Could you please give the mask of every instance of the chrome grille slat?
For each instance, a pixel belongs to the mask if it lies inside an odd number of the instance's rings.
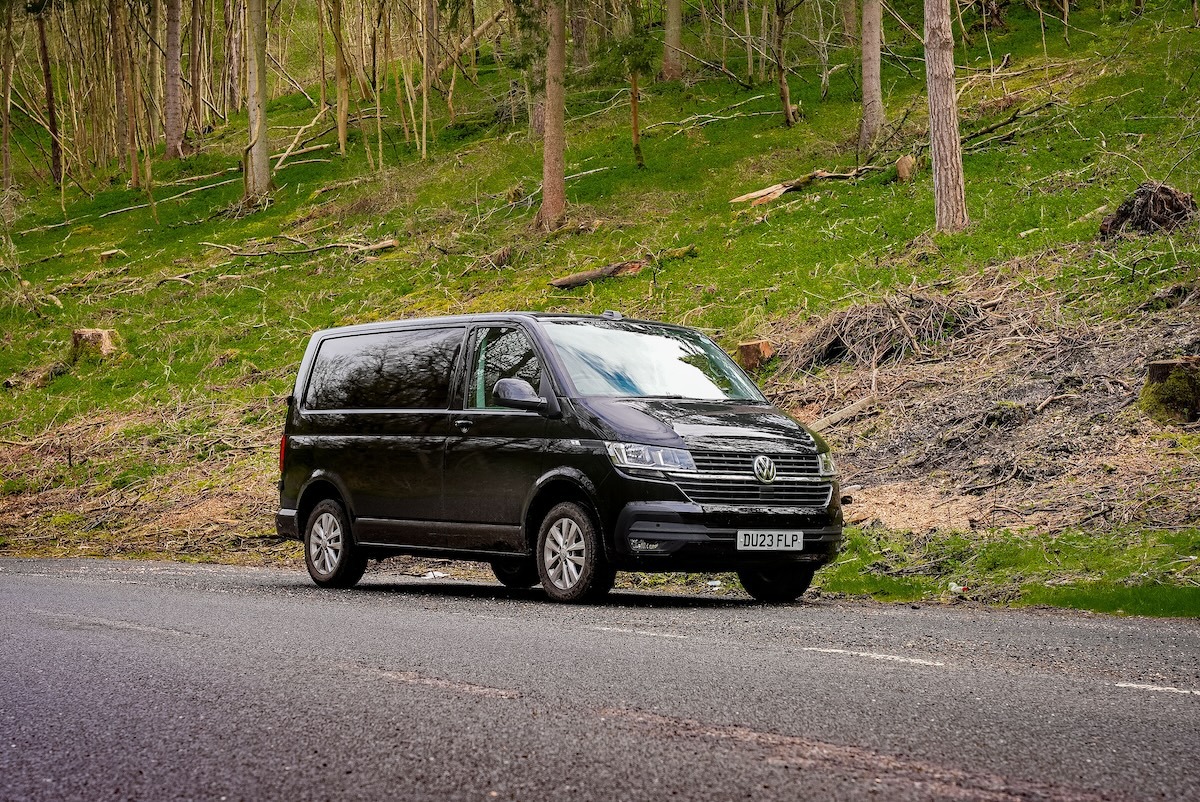
[[[740,506],[766,506],[820,508],[827,507],[832,497],[832,484],[819,475],[818,456],[814,453],[732,452],[693,450],[691,454],[697,469],[696,473],[674,473],[671,477],[688,498],[700,504]],[[766,454],[775,464],[777,472],[775,482],[762,484],[753,474],[753,460],[760,454]]]

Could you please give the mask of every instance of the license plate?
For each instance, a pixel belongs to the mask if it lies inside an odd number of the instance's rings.
[[[798,551],[803,550],[804,542],[804,535],[803,531],[789,530],[738,530],[736,544],[736,550],[769,550]]]

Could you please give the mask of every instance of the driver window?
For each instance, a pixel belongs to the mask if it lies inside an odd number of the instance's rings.
[[[467,408],[501,408],[494,402],[493,393],[496,382],[504,378],[524,379],[538,390],[541,377],[541,364],[528,337],[523,330],[513,327],[496,327],[476,330],[476,343],[467,397]]]

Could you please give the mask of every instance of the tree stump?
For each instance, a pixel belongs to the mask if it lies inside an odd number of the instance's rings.
[[[1141,392],[1140,405],[1145,412],[1159,422],[1171,424],[1185,424],[1200,420],[1200,356],[1186,356],[1175,359],[1149,362],[1146,382]]]
[[[916,175],[917,169],[916,159],[911,154],[907,154],[900,157],[896,162],[897,176],[898,181],[902,183],[908,183],[912,181]]]
[[[106,329],[79,329],[72,332],[72,346],[70,360],[73,364],[86,354],[94,354],[102,358],[112,355],[118,350],[115,344],[115,331]]]
[[[1192,195],[1184,193],[1162,183],[1150,181],[1142,183],[1129,198],[1122,202],[1114,213],[1104,218],[1099,229],[1101,239],[1108,240],[1119,236],[1129,228],[1146,234],[1171,231],[1189,222],[1198,213],[1197,205]]]
[[[738,362],[746,371],[754,371],[770,359],[775,353],[775,349],[768,340],[755,340],[738,344]]]

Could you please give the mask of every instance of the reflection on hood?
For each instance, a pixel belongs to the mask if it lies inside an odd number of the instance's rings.
[[[818,444],[809,432],[793,419],[771,406],[757,403],[698,401],[694,400],[590,397],[577,400],[582,412],[589,421],[600,429],[601,436],[606,439],[702,450],[781,453],[814,453]]]

